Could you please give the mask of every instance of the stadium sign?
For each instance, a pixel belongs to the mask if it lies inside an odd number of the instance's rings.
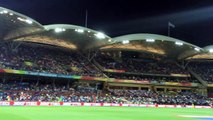
[[[208,109],[213,109],[213,106],[194,106],[188,105],[184,106],[180,105],[162,105],[146,104],[129,104],[113,103],[87,103],[71,102],[39,102],[41,101],[35,102],[19,102],[9,101],[11,102],[0,101],[0,106],[97,106],[101,107],[103,106],[107,107],[108,105],[108,107],[112,106],[119,107],[148,107],[155,108],[153,107],[166,108],[194,108],[203,109],[201,108]]]

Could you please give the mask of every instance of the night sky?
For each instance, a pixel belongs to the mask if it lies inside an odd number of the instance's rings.
[[[73,24],[77,25],[84,26],[85,18],[85,11],[88,10],[88,27],[96,30],[101,31],[108,35],[112,37],[116,37],[116,36],[134,33],[153,33],[158,34],[167,35],[167,29],[168,21],[172,22],[176,26],[171,32],[171,36],[202,47],[209,45],[213,45],[213,0],[146,0],[141,0],[85,0],[0,0],[0,6],[10,9],[28,16],[36,20],[44,25],[51,24]]]

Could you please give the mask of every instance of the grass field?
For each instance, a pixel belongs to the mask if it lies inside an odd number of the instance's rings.
[[[0,120],[202,120],[197,118],[188,118],[180,117],[180,115],[186,115],[213,116],[213,109],[201,109],[175,108],[146,108],[114,107],[0,107]],[[213,120],[213,119],[203,119],[203,120],[209,120]]]

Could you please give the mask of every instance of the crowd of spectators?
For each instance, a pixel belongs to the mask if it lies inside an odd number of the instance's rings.
[[[95,95],[96,95],[96,90],[92,88],[88,88],[78,87],[77,88],[73,87],[69,87],[65,85],[60,85],[46,84],[48,83],[42,84],[32,83],[22,82],[24,83],[16,82],[11,82],[9,83],[0,83],[0,101],[38,101],[58,102],[62,101],[67,102],[92,102],[92,96]]]
[[[156,92],[148,90],[126,90],[110,89],[103,91],[97,90],[96,88],[89,86],[74,85],[70,86],[63,85],[43,84],[32,83],[22,82],[24,83],[18,82],[12,82],[4,83],[0,82],[0,101],[35,101],[58,102],[85,102],[108,103],[122,103],[145,104],[162,104],[183,105],[181,104],[190,105],[194,104],[197,105],[213,105],[213,99],[190,91],[184,92]]]
[[[164,104],[183,105],[181,104],[190,105],[194,104],[197,105],[213,105],[213,99],[196,93],[191,91],[180,92],[180,91],[161,92],[146,90],[122,90],[116,89],[98,90],[97,87],[83,84],[64,85],[58,84],[27,82],[14,82],[0,82],[0,101],[36,101],[61,102],[59,101],[68,102],[85,102],[108,103],[123,103],[146,104]],[[77,52],[73,52],[62,49],[42,46],[33,46],[24,44],[20,46],[15,50],[9,50],[4,46],[0,47],[0,68],[3,69],[26,70],[27,71],[71,75],[93,76],[100,77],[106,77],[97,67]],[[140,73],[168,75],[175,74],[189,74],[187,70],[183,69],[173,62],[149,61],[130,58],[120,58],[119,60],[115,60],[107,55],[103,56],[101,55],[95,58],[98,63],[106,69],[123,70],[130,73],[135,73],[137,74],[115,74],[107,73],[108,77],[112,78],[130,80],[137,80],[148,81],[151,83],[178,82],[183,83],[192,82],[197,83],[198,81],[189,77],[162,77],[158,76],[146,77],[136,73]],[[213,63],[196,63],[190,64],[190,68],[204,79],[210,83],[213,83]]]
[[[188,71],[183,69],[180,67],[174,62],[168,61],[170,62],[159,61],[149,60],[151,61],[146,61],[142,59],[125,58],[121,58],[118,60],[116,60],[109,56],[105,55],[101,55],[97,57],[96,56],[96,61],[106,69],[124,70],[126,72],[140,73],[157,74],[163,74],[167,75],[176,74],[189,74],[189,72]]]
[[[68,50],[63,50],[58,48],[54,48],[42,46],[21,45],[15,50],[9,50],[5,47],[7,46],[0,47],[0,68],[8,69],[23,70],[31,71],[36,72],[42,72],[59,74],[72,75],[96,76],[102,76],[102,72],[96,68],[93,64],[89,63],[85,58],[76,52],[66,51]]]
[[[98,56],[94,59],[102,66],[106,69],[123,70],[130,73],[135,73],[133,74],[115,74],[105,73],[105,74],[86,58],[79,53],[75,51],[74,52],[59,48],[54,47],[38,45],[23,44],[19,46],[16,50],[10,50],[5,46],[0,46],[0,68],[4,69],[25,70],[35,72],[39,72],[59,74],[70,75],[90,76],[99,77],[107,77],[106,75],[111,78],[122,79],[134,80],[155,81],[159,83],[164,82],[198,82],[197,80],[189,77],[183,78],[177,78],[179,77],[173,79],[164,77],[157,78],[140,76],[134,74],[141,74],[141,73],[166,75],[177,74],[182,74],[189,75],[188,71],[180,67],[174,62],[166,62],[155,60],[148,60],[128,58],[120,58],[116,60],[112,57],[105,55],[98,54]],[[213,63],[194,63],[190,64],[190,68],[201,76],[202,78],[210,83],[213,83]]]
[[[161,76],[162,77],[158,76],[146,76],[140,75],[130,74],[114,73],[106,73],[106,75],[107,75],[111,78],[121,79],[130,80],[145,81],[147,81],[155,83],[173,82],[185,83],[189,83],[189,82],[194,83],[198,83],[200,82],[196,79],[191,77],[172,77],[166,76],[168,77],[163,76],[165,77]]]
[[[204,62],[206,63],[202,62],[194,62],[189,64],[189,68],[200,76],[201,76],[202,79],[206,81],[210,84],[213,84],[213,62]]]
[[[207,96],[200,95],[194,92],[189,91],[181,92],[174,91],[166,92],[155,92],[147,90],[110,90],[113,95],[117,97],[122,97],[128,101],[133,102],[131,103],[144,104],[162,104],[181,105],[185,104],[186,105],[193,105],[191,104],[198,105],[212,105],[213,103],[212,98],[207,98]]]

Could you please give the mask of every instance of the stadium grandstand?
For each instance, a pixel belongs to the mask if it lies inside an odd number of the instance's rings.
[[[68,102],[81,103],[105,103],[122,104],[177,105],[192,105],[213,106],[213,46],[208,46],[203,48],[174,38],[161,35],[142,33],[125,35],[112,38],[98,31],[83,27],[74,25],[61,24],[43,25],[29,17],[8,9],[0,7],[0,101],[8,102],[13,105],[17,102],[59,102],[62,104]]]

